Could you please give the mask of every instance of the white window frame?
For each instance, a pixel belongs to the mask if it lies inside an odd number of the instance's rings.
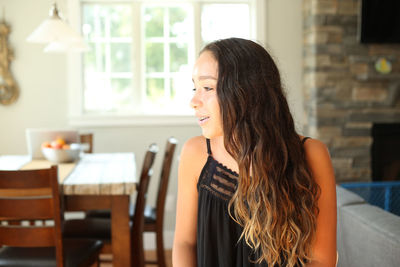
[[[68,121],[71,126],[78,127],[94,127],[98,126],[111,127],[119,126],[166,125],[195,125],[194,115],[147,115],[91,114],[85,114],[83,110],[83,59],[82,54],[76,53],[69,53],[67,56],[67,77],[68,99]],[[194,46],[195,56],[197,56],[201,48],[201,32],[200,19],[201,5],[209,3],[250,3],[250,26],[251,30],[250,34],[250,38],[257,41],[262,44],[266,44],[267,29],[266,24],[267,4],[265,0],[177,0],[169,2],[182,3],[190,3],[194,4]],[[141,10],[140,6],[141,2],[148,3],[166,2],[165,1],[149,0],[115,0],[115,3],[132,3],[133,32],[138,35],[132,38],[141,41],[132,43],[132,69],[133,73],[132,86],[135,88],[141,88],[144,77],[140,77],[143,65],[142,61],[141,44],[142,42],[140,14]],[[110,0],[68,0],[67,15],[69,24],[76,29],[80,31],[81,26],[81,2],[106,3]],[[141,90],[134,90],[134,95],[140,99],[142,94]]]
[[[168,71],[161,74],[149,74],[142,71],[141,81],[142,83],[141,90],[135,90],[137,91],[141,91],[141,103],[137,106],[147,105],[146,100],[146,90],[143,86],[146,82],[146,78],[157,78],[168,79],[173,77],[175,75],[169,71],[170,66],[166,59],[170,57],[170,54],[166,52],[169,48],[169,44],[174,42],[163,42],[164,50],[164,70],[167,69]],[[183,1],[171,3],[171,1],[140,1],[144,4],[140,9],[143,14],[144,8],[154,6],[155,2],[158,7],[166,8],[170,7],[175,4],[181,4],[185,5],[188,3]],[[193,66],[195,60],[195,56],[194,52],[196,46],[193,38],[187,42],[188,48],[188,65]],[[140,47],[141,51],[145,51],[145,47],[147,42],[145,35],[145,25],[141,24],[141,30],[140,41],[137,42],[142,46]],[[165,33],[169,31],[169,26],[166,27],[164,27],[164,35],[161,37],[149,37],[148,40],[155,40],[153,41],[162,40],[173,40],[178,38],[172,37]],[[146,57],[145,53],[141,53],[141,66],[143,71],[145,68],[145,63]],[[164,15],[164,22],[168,21],[168,17]],[[170,83],[168,83],[167,88],[170,94]],[[165,115],[166,119],[167,118],[174,115]],[[148,114],[144,116],[153,116],[155,115]],[[191,18],[193,19],[192,24],[194,23],[195,18]],[[144,106],[141,111],[145,109]],[[191,116],[189,115],[182,115],[185,116]],[[189,15],[193,15],[194,12]]]

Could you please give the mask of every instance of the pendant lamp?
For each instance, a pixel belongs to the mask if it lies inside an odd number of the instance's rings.
[[[86,51],[87,47],[84,41],[82,36],[80,35],[66,23],[60,18],[58,8],[55,2],[49,12],[49,18],[45,19],[27,38],[27,42],[36,43],[44,43],[49,44],[44,48],[44,52],[56,52],[79,51]]]

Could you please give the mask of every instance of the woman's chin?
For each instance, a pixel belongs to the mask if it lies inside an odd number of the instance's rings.
[[[210,139],[213,137],[209,135],[210,134],[204,131],[202,131],[202,134],[205,138]]]
[[[222,136],[224,135],[222,133],[218,131],[219,132],[213,131],[207,131],[207,129],[202,128],[202,134],[205,138],[210,139]]]

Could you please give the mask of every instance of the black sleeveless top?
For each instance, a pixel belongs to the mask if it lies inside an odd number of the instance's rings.
[[[228,209],[228,203],[237,188],[238,180],[238,174],[217,161],[212,156],[210,144],[210,140],[206,138],[207,144],[208,158],[203,168],[199,178],[197,186],[198,192],[198,208],[197,231],[197,267],[264,267],[268,266],[265,262],[260,264],[255,264],[254,261],[258,258],[256,254],[245,242],[243,238],[239,240],[243,228],[238,224],[229,216]],[[303,143],[308,138],[303,138]]]

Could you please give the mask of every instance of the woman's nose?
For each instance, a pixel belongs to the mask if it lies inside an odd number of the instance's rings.
[[[191,108],[195,109],[199,107],[201,105],[201,101],[197,92],[196,92],[192,98],[190,102],[190,104]]]

